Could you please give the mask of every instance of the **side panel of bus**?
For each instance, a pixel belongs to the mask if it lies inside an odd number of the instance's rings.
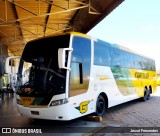
[[[94,72],[90,75],[94,78],[93,83],[96,87],[99,92],[99,93],[104,91],[107,96],[108,100],[108,107],[110,107],[132,100],[142,97],[144,97],[144,94],[145,88],[151,91],[151,93],[154,93],[156,89],[156,82],[155,78],[156,74],[154,65],[152,60],[126,51],[121,50],[118,46],[112,45],[109,43],[100,43],[96,40],[94,43],[94,60],[92,70]]]

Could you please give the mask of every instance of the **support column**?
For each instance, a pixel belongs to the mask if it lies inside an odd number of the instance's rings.
[[[5,85],[4,76],[4,74],[5,70],[4,72],[5,65],[5,61],[8,56],[8,54],[7,45],[6,47],[3,43],[2,45],[2,42],[0,42],[0,92],[2,92],[2,90]]]

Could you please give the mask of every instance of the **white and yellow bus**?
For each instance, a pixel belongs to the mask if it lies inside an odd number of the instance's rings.
[[[104,115],[106,109],[116,105],[136,99],[141,98],[145,101],[150,98],[150,95],[156,91],[156,79],[155,62],[151,59],[138,54],[123,47],[105,42],[80,33],[72,32],[67,34],[57,36],[47,37],[29,42],[26,45],[21,58],[19,68],[18,77],[17,100],[18,110],[23,115],[32,118],[56,120],[70,120],[89,114],[94,113],[99,116]],[[23,81],[23,75],[24,71],[28,71],[28,77]]]

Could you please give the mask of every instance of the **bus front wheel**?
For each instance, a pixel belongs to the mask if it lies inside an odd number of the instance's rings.
[[[103,116],[105,113],[106,105],[104,97],[101,95],[99,95],[97,99],[96,106],[96,113],[94,113],[98,116]]]

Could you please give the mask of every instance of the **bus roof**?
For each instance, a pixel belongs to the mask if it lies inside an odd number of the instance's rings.
[[[69,34],[71,35],[83,37],[89,39],[94,39],[94,41],[96,41],[101,44],[104,45],[106,45],[116,48],[129,52],[135,54],[148,58],[152,59],[154,58],[151,58],[142,54],[136,52],[126,47],[119,45],[110,43],[99,39],[93,37],[86,34],[85,34],[78,32],[66,32],[68,33],[57,35],[52,35],[45,37],[34,40],[32,41],[35,41],[41,39],[47,38],[51,37],[64,35]],[[31,40],[30,42],[32,42]]]
[[[67,32],[62,34],[57,35],[59,34],[54,35],[50,35],[48,36],[35,39],[28,42],[29,43],[33,41],[36,41],[42,39],[53,37],[57,36],[68,35],[66,34],[70,35],[73,35],[83,37],[89,39],[91,39],[91,36],[81,33],[77,32]]]
[[[128,52],[139,55],[143,57],[145,57],[153,60],[153,58],[146,56],[140,53],[138,53],[135,51],[123,46],[117,44],[113,44],[99,39],[94,38],[97,40],[94,40],[103,45],[107,45],[112,47],[117,48],[121,50],[123,50],[127,52]]]
[[[77,32],[69,32],[69,34],[82,37],[89,39],[91,39],[91,36],[81,33]]]

